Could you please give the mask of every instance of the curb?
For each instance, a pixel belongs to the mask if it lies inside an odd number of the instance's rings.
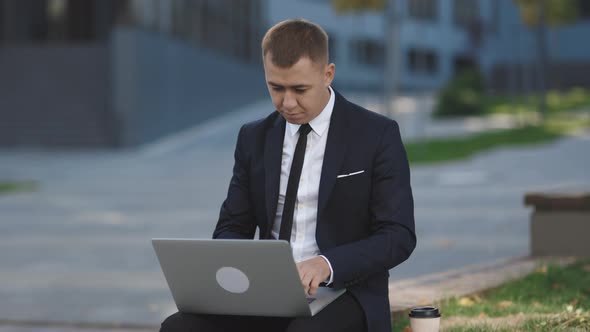
[[[66,331],[70,330],[81,331],[86,331],[90,330],[95,331],[113,331],[111,332],[122,331],[152,332],[159,330],[159,325],[125,323],[121,323],[105,322],[107,323],[89,322],[63,321],[37,320],[20,320],[0,319],[0,331],[6,328],[25,328],[39,330],[51,329],[57,331],[62,329]]]

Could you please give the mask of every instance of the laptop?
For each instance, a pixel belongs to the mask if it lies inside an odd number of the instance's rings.
[[[289,243],[281,240],[240,240],[168,239],[152,239],[152,243],[171,293],[180,312],[189,313],[286,317],[308,317],[316,314],[346,291],[345,289],[337,290],[321,286],[313,297],[307,296],[303,289]]]

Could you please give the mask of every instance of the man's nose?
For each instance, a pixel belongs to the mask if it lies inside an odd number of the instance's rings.
[[[297,106],[297,102],[295,97],[292,92],[287,91],[284,96],[283,101],[283,105],[282,105],[284,109],[290,110],[296,107]]]

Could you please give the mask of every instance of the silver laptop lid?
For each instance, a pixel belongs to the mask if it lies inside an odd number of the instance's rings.
[[[269,240],[214,240],[180,239],[153,239],[152,242],[167,282],[179,311],[193,313],[274,316],[284,317],[311,316],[311,312],[302,287],[289,243],[285,241]]]

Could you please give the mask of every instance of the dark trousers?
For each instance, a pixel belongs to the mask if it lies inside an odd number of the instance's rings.
[[[341,296],[313,317],[295,318],[219,315],[211,315],[189,314],[179,312],[168,317],[162,324],[160,332],[214,332],[239,331],[276,332],[280,331],[291,332],[359,332],[366,331],[364,312],[354,298],[347,292]]]

